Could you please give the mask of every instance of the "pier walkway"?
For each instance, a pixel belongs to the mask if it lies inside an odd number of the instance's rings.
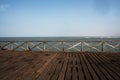
[[[2,50],[4,51],[0,51],[0,80],[120,80],[120,53],[111,53],[93,52],[95,53],[89,52],[57,52],[30,52],[10,51],[6,51]]]

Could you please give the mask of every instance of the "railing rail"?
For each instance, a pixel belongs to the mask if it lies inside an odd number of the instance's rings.
[[[114,41],[116,40],[102,41],[89,41],[85,40],[87,41],[0,41],[0,50],[11,50],[26,51],[43,51],[43,52],[48,51],[52,51],[59,52],[57,51],[64,52],[120,52],[120,41],[118,40]]]

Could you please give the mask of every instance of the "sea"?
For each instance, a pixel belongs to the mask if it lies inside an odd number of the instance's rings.
[[[105,41],[116,40],[120,40],[120,37],[0,37],[0,41]]]

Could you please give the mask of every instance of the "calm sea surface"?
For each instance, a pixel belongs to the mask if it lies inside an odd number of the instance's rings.
[[[85,41],[83,40],[87,41],[86,40],[94,41],[98,41],[111,40],[120,40],[120,38],[107,38],[93,37],[0,37],[0,41]]]

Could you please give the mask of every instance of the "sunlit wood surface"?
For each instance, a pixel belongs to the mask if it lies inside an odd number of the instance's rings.
[[[78,53],[67,53],[43,52],[24,52],[6,51],[0,51],[0,80],[120,80],[120,53]]]

